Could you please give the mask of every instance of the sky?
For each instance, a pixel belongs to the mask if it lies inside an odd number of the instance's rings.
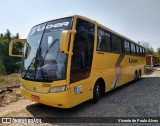
[[[155,52],[159,46],[160,48],[160,0],[0,0],[0,33],[5,33],[7,28],[11,31],[13,35],[19,33],[21,38],[26,38],[32,26],[46,21],[60,17],[76,14],[81,15],[96,21],[101,24],[129,38],[137,42],[140,41],[147,42],[154,48]]]

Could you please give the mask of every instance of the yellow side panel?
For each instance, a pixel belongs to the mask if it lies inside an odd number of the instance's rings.
[[[141,71],[141,75],[145,74],[144,73],[145,59],[145,57],[133,56],[129,55],[112,53],[102,52],[97,52],[95,55],[95,61],[93,61],[94,65],[94,74],[95,78],[100,77],[98,78],[103,78],[105,81],[106,87],[106,91],[108,91],[114,88],[114,85],[116,85],[115,87],[122,85],[131,81],[134,80],[134,76],[136,69],[138,72]],[[119,63],[120,64],[116,65],[118,61]]]

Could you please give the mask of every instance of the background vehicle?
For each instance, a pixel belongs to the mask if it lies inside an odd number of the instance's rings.
[[[69,108],[79,104],[87,100],[91,99],[95,102],[97,102],[101,94],[111,90],[128,82],[134,80],[135,82],[141,78],[145,71],[145,50],[142,46],[123,36],[101,25],[94,21],[84,17],[76,15],[71,16],[50,21],[34,26],[31,30],[28,36],[27,40],[15,40],[11,41],[9,51],[10,56],[16,56],[23,57],[22,61],[21,76],[21,81],[23,84],[21,87],[21,91],[24,96],[28,99],[41,103],[52,106],[63,108]],[[13,55],[12,52],[13,46],[15,42],[25,42],[24,51],[23,55]]]

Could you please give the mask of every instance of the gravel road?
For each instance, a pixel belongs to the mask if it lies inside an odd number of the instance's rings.
[[[160,117],[160,68],[158,68],[153,72],[151,72],[144,76],[143,76],[141,80],[136,83],[130,83],[123,86],[105,94],[106,95],[102,96],[98,103],[94,104],[89,101],[88,101],[73,108],[69,109],[61,109],[55,108],[40,104],[35,103],[35,104],[28,105],[24,111],[24,116],[46,117]],[[18,113],[14,113],[14,116],[21,116],[20,112],[16,112]],[[150,125],[152,126],[153,124],[144,124],[146,125]],[[57,124],[60,125],[68,125],[66,124]],[[86,125],[93,125],[91,124],[84,124]],[[75,124],[69,124],[72,125],[77,125]],[[115,125],[121,125],[119,124],[114,124]],[[101,124],[102,125],[107,125],[105,124]],[[130,124],[125,124],[128,125],[132,125]],[[154,124],[154,125],[158,125],[159,124]],[[25,116],[25,112],[27,113]],[[95,125],[99,125],[99,124],[95,124]],[[113,124],[109,124],[112,126]]]

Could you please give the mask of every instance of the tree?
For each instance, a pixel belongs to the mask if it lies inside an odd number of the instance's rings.
[[[160,48],[157,48],[157,52],[160,57]]]
[[[3,34],[1,32],[0,37],[3,37]]]
[[[11,33],[7,28],[7,32],[4,34],[4,38],[11,41]]]
[[[153,47],[148,43],[150,42],[144,42],[143,41],[139,42],[139,43],[146,48],[146,54],[151,55],[155,54],[154,53],[154,51]]]
[[[19,39],[19,35],[18,32],[15,36],[11,36],[11,32],[7,29],[6,33],[0,35],[0,54],[2,62],[5,68],[7,74],[12,74],[10,73],[18,72],[20,68],[20,60],[22,59],[15,57],[10,57],[8,53],[9,48],[9,44],[12,39]],[[14,50],[18,52],[19,46],[23,47],[22,46],[22,45],[17,44],[14,48]]]

